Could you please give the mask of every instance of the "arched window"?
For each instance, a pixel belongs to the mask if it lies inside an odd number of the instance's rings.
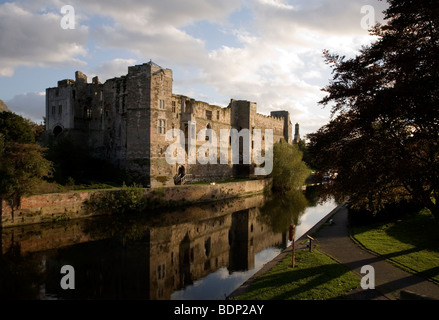
[[[53,129],[53,133],[56,138],[59,134],[61,134],[63,130],[61,126],[58,125]]]

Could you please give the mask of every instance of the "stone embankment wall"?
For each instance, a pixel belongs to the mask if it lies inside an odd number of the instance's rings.
[[[64,193],[59,193],[29,196],[22,199],[20,207],[13,211],[6,201],[2,201],[0,209],[2,227],[15,226],[36,223],[53,222],[59,220],[79,218],[94,216],[102,213],[94,212],[90,212],[86,205],[87,201],[97,194],[101,193],[118,192],[119,188],[109,190],[83,191],[75,191]],[[240,181],[220,184],[208,185],[188,185],[158,188],[148,189],[144,189],[144,193],[147,198],[153,200],[158,200],[162,203],[174,202],[179,203],[183,201],[188,204],[193,203],[198,203],[215,201],[240,197],[263,192],[266,187],[270,184],[270,180],[267,179],[263,180],[258,180]]]

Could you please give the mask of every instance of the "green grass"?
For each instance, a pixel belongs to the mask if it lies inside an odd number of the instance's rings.
[[[316,250],[310,253],[306,250],[296,250],[296,266],[293,270],[291,267],[291,254],[287,255],[282,261],[268,272],[255,280],[251,285],[248,291],[240,296],[233,298],[235,300],[318,300],[341,299],[351,290],[360,286],[360,278],[351,273],[346,267],[338,263],[326,255]]]
[[[428,210],[422,210],[419,214],[409,216],[401,220],[391,222],[358,227],[353,227],[351,231],[353,239],[367,249],[382,256],[399,267],[409,272],[418,274],[439,284],[439,225]]]

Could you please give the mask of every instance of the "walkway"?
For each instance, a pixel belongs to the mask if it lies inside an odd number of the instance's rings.
[[[361,276],[360,271],[361,267],[365,265],[370,265],[374,267],[375,273],[375,284],[376,290],[365,290],[359,289],[347,296],[351,299],[412,299],[429,297],[435,299],[439,299],[439,286],[418,276],[406,272],[386,261],[381,257],[368,252],[353,242],[349,236],[348,229],[348,210],[344,207],[340,207],[338,211],[332,217],[334,223],[321,229],[317,235],[319,246],[319,250],[331,256]]]

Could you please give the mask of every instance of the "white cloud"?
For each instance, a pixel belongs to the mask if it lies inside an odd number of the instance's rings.
[[[16,67],[25,66],[56,67],[68,65],[85,65],[84,61],[77,57],[86,55],[86,40],[87,28],[83,27],[75,30],[65,30],[61,28],[60,23],[61,16],[54,13],[45,13],[41,14],[33,13],[13,3],[5,3],[0,6],[0,46],[1,50],[0,71],[0,75],[5,76],[13,76]]]
[[[287,4],[283,1],[279,0],[259,0],[259,1],[261,4],[271,6],[277,9],[288,10],[294,10],[294,7],[291,5]]]
[[[108,79],[116,77],[119,77],[128,73],[128,67],[136,64],[136,59],[127,59],[117,58],[110,61],[107,61],[99,65],[88,72],[90,77],[98,76],[100,81],[103,83]]]
[[[45,92],[30,92],[17,95],[13,98],[9,100],[5,101],[11,111],[31,120],[36,123],[42,123],[45,115],[45,105],[46,101],[45,96]]]
[[[329,81],[330,71],[323,61],[322,50],[326,49],[352,57],[363,44],[370,43],[371,39],[366,31],[361,28],[361,7],[366,4],[364,0],[340,1],[320,0],[316,1],[300,0],[293,1],[283,0],[223,0],[164,0],[160,1],[130,0],[124,1],[114,0],[100,1],[76,0],[73,4],[79,20],[78,30],[62,30],[59,26],[60,15],[59,10],[63,4],[60,0],[21,1],[21,6],[14,4],[4,4],[0,6],[0,44],[1,50],[0,75],[12,76],[16,67],[21,65],[56,66],[68,64],[84,68],[87,60],[93,53],[87,51],[86,42],[92,39],[100,53],[113,48],[118,49],[117,58],[111,56],[95,65],[89,65],[87,73],[97,74],[101,80],[126,74],[128,65],[146,62],[151,59],[163,66],[178,70],[183,77],[174,79],[177,86],[190,92],[210,103],[217,101],[227,104],[230,98],[251,100],[257,102],[259,111],[265,113],[278,109],[289,110],[294,121],[300,121],[303,130],[317,129],[328,121],[329,112],[316,104],[325,95],[319,90]],[[218,42],[214,50],[207,50],[206,41],[217,41],[190,34],[184,27],[188,26],[195,27],[203,20],[218,26],[220,32],[236,39],[236,46]],[[380,13],[388,4],[376,1],[374,5],[378,21],[383,17]],[[130,52],[129,57],[121,55],[120,50]],[[241,19],[242,10],[246,12],[245,19]],[[235,21],[229,20],[233,12]],[[207,91],[197,92],[198,87]],[[186,77],[185,70],[192,73]],[[134,60],[132,53],[138,55]]]

